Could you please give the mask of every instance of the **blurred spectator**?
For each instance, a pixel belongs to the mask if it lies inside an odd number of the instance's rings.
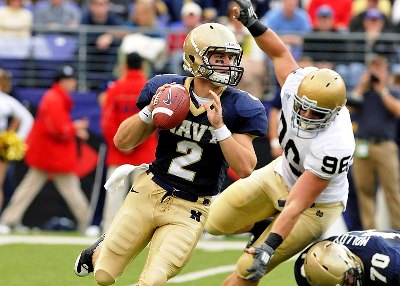
[[[119,56],[118,63],[125,63],[124,56],[131,52],[137,52],[145,59],[146,73],[150,78],[160,72],[164,67],[167,60],[163,55],[159,54],[159,45],[162,45],[164,50],[166,46],[166,41],[163,27],[158,25],[159,23],[157,17],[156,8],[152,0],[136,0],[135,6],[134,6],[126,26],[140,29],[132,34],[128,34],[123,38],[119,52]],[[166,49],[164,55],[168,54]],[[126,49],[127,45],[130,48]]]
[[[232,0],[229,5],[227,14],[229,22],[225,25],[233,31],[237,39],[243,50],[243,54],[241,64],[244,68],[243,76],[237,87],[248,92],[259,99],[262,99],[267,85],[267,66],[263,52],[259,49],[254,39],[240,21],[237,21],[234,17],[232,7],[237,4]]]
[[[23,0],[6,0],[6,5],[1,7],[0,8],[0,36],[8,35],[9,36],[15,36],[26,37],[30,36],[31,32],[32,23],[33,19],[32,12],[24,7]]]
[[[126,24],[129,27],[141,28],[145,30],[140,33],[152,37],[164,37],[161,33],[156,30],[164,28],[161,26],[162,22],[158,22],[157,11],[155,6],[152,0],[136,0],[135,4]]]
[[[97,90],[103,88],[105,84],[112,76],[112,72],[117,56],[117,50],[121,43],[120,34],[113,30],[109,30],[102,32],[104,31],[89,32],[87,36],[87,76],[89,89]],[[107,26],[114,27],[123,25],[123,20],[117,15],[110,12],[110,4],[109,0],[90,0],[89,6],[89,10],[85,12],[81,20],[81,25],[102,26]]]
[[[12,78],[10,73],[0,68],[0,134],[4,134],[8,131],[16,132],[17,136],[21,141],[25,141],[26,138],[32,126],[33,118],[30,112],[17,100],[13,97],[9,95],[12,83],[11,82]],[[3,153],[4,149],[3,148],[13,147],[0,141],[0,163],[0,212],[4,202],[4,196],[3,187],[8,168],[9,162],[17,158],[8,158],[7,154]],[[14,144],[22,144],[22,142],[15,140]]]
[[[335,0],[310,0],[308,8],[308,12],[311,18],[312,23],[314,28],[317,24],[318,17],[317,13],[318,9],[323,6],[329,6],[332,10],[333,28],[340,30],[348,30],[350,22],[352,15],[352,0],[343,0],[339,1]]]
[[[23,0],[5,0],[5,6],[0,7],[0,58],[5,58],[24,59],[28,57],[30,52],[31,38],[31,31],[33,19],[32,12],[24,7]]]
[[[391,28],[385,27],[385,17],[381,11],[375,8],[371,8],[364,13],[363,24],[363,28],[364,34],[363,38],[353,37],[350,42],[349,40],[348,53],[349,58],[357,62],[364,62],[367,57],[372,54],[381,54],[388,58],[389,62],[393,63],[397,61],[397,53],[393,39],[388,38],[384,36],[384,32],[391,32]]]
[[[394,30],[398,33],[400,33],[400,0],[394,0],[393,4],[392,13],[392,23],[394,26]],[[399,49],[399,59],[400,57],[400,47]]]
[[[392,10],[392,24],[396,26],[396,27],[400,27],[400,0],[395,0],[393,1]]]
[[[34,11],[34,24],[45,25],[50,28],[65,27],[78,27],[81,19],[81,13],[80,9],[76,4],[72,3],[67,0],[48,0],[44,1],[37,2]]]
[[[108,179],[116,168],[121,165],[126,164],[139,165],[143,163],[149,163],[155,159],[155,150],[157,143],[157,139],[155,133],[144,142],[128,152],[123,152],[116,148],[113,141],[113,137],[122,121],[140,111],[136,106],[137,99],[142,88],[146,84],[147,79],[143,71],[143,62],[138,53],[131,53],[126,56],[126,63],[122,66],[122,76],[110,86],[100,98],[99,102],[102,107],[101,124],[104,138],[107,145],[107,154],[106,158],[107,174]],[[102,227],[103,231],[107,230],[130,188],[131,182],[126,185],[126,190],[114,193],[106,193],[106,198],[103,213]]]
[[[311,26],[310,19],[307,12],[303,9],[298,7],[298,0],[283,0],[281,5],[268,11],[262,20],[267,26],[272,28],[280,34],[286,34],[290,33],[301,34],[305,32],[311,31]]]
[[[186,2],[182,7],[181,12],[181,16],[179,20],[171,23],[170,27],[174,29],[190,29],[190,30],[198,26],[199,23],[201,23],[203,11],[201,7],[197,4],[194,2]],[[180,44],[181,48],[182,46],[183,40]],[[175,45],[178,46],[178,44]]]
[[[392,73],[390,77],[390,83],[391,87],[395,89],[399,92],[400,92],[400,71],[395,71],[397,72]],[[396,141],[398,146],[400,146],[400,120],[398,120],[397,125],[397,130]]]
[[[168,12],[169,23],[180,21],[181,17],[181,10],[185,2],[188,2],[185,0],[163,0],[163,1],[167,8]]]
[[[44,95],[39,105],[32,129],[27,140],[28,148],[25,159],[26,163],[29,167],[28,171],[15,191],[8,205],[5,209],[0,219],[0,233],[10,232],[10,227],[19,225],[22,221],[24,213],[48,180],[53,181],[57,189],[65,200],[75,218],[80,230],[86,227],[88,216],[88,201],[81,187],[79,178],[74,172],[78,160],[77,139],[85,140],[89,137],[87,129],[89,123],[87,119],[71,121],[71,113],[73,102],[69,94],[76,89],[77,83],[74,70],[71,66],[63,66],[57,73],[54,84]]]
[[[365,32],[364,21],[365,17],[368,10],[372,9],[376,9],[382,12],[384,22],[384,29],[391,29],[392,24],[390,20],[387,15],[382,11],[390,11],[390,5],[388,10],[384,8],[382,3],[391,4],[386,0],[361,0],[353,2],[353,16],[350,22],[349,30],[352,32]],[[362,9],[357,9],[357,2],[363,3],[366,5],[362,5]]]
[[[169,63],[169,72],[177,74],[184,74],[185,72],[183,69],[183,44],[188,32],[202,23],[202,8],[197,4],[193,2],[188,2],[182,7],[181,14],[181,20],[170,24],[171,31],[168,35],[167,41],[170,58]]]
[[[307,12],[303,9],[299,7],[299,0],[283,0],[282,5],[275,8],[270,9],[266,14],[261,20],[267,27],[269,27],[279,34],[283,41],[289,46],[292,53],[295,58],[299,59],[301,55],[302,36],[303,34],[311,31],[311,24],[310,19]]]
[[[226,12],[230,5],[231,0],[195,0],[194,2],[198,3],[202,7],[204,12],[204,16],[205,20],[209,22],[214,21],[221,22],[225,22],[227,13]],[[251,0],[255,11],[259,18],[263,17],[270,8],[270,0]]]
[[[322,5],[316,10],[315,25],[312,32],[303,36],[303,55],[308,56],[314,59],[316,66],[322,69],[322,65],[327,68],[333,68],[333,63],[345,62],[347,58],[346,55],[346,46],[347,36],[342,33],[344,32],[339,33],[339,31],[334,25],[334,11],[329,5]]]
[[[400,92],[400,71],[398,72],[392,73],[390,76],[390,83],[392,87],[396,89]]]
[[[357,15],[365,11],[370,8],[378,8],[381,12],[382,10],[383,14],[389,17],[392,8],[391,4],[392,0],[353,0],[352,10],[353,14],[353,16]]]
[[[359,84],[351,94],[351,99],[358,99],[359,104],[356,107],[358,127],[356,134],[356,149],[354,157],[353,176],[357,194],[362,225],[364,229],[375,229],[376,197],[376,188],[378,180],[383,189],[391,218],[392,228],[400,228],[400,190],[399,186],[400,174],[398,151],[398,147],[395,141],[397,122],[400,115],[400,92],[392,88],[388,85],[389,76],[388,63],[385,57],[373,55],[367,64],[367,70],[361,77]]]
[[[158,25],[162,27],[166,27],[168,24],[170,19],[169,17],[169,13],[167,5],[165,4],[163,0],[149,0],[154,2],[155,11],[156,11]]]
[[[110,0],[110,12],[117,15],[123,20],[127,20],[129,15],[130,10],[132,5],[132,1],[128,0]]]

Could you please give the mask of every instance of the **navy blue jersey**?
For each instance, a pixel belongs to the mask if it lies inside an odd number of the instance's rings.
[[[158,179],[176,189],[201,196],[210,196],[218,193],[226,176],[228,166],[221,149],[215,137],[213,129],[208,120],[206,110],[199,105],[191,92],[191,98],[190,111],[181,125],[169,130],[159,130],[159,139],[156,151],[156,159],[150,164],[150,170]],[[256,136],[266,136],[267,120],[265,109],[261,102],[247,93],[228,86],[220,97],[224,123],[232,133],[244,133]],[[184,85],[189,91],[193,78],[172,74],[156,76],[149,80],[142,90],[136,105],[141,109],[149,104],[158,87],[173,82]]]
[[[327,239],[346,246],[350,251],[360,258],[363,263],[364,274],[363,275],[363,286],[379,286],[383,285],[400,286],[400,230],[382,231],[369,230],[367,231],[352,231],[339,236],[334,236]],[[295,264],[295,275],[297,284],[301,286],[309,286],[308,282],[301,273],[301,269],[304,263],[305,255],[310,246],[300,255]]]

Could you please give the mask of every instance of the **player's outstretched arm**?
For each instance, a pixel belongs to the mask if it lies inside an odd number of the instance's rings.
[[[250,0],[234,0],[239,5],[240,9],[236,7],[234,8],[234,12],[236,19],[246,26],[256,41],[256,42],[260,49],[270,57],[274,64],[275,72],[281,86],[287,77],[291,72],[299,67],[288,48],[286,46],[276,33],[262,24],[255,13]]]

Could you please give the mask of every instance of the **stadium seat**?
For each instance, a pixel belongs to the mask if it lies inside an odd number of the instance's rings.
[[[1,58],[0,56],[0,68],[6,70],[12,74],[13,84],[14,85],[18,85],[22,82],[25,77],[24,68],[25,64],[25,60],[17,58]]]
[[[1,35],[0,38],[0,58],[24,59],[30,55],[32,37],[23,37],[8,35]]]
[[[48,34],[50,35],[38,35],[33,37],[32,46],[32,58],[39,60],[72,60],[74,56],[75,52],[77,48],[77,38],[72,36],[62,35]]]

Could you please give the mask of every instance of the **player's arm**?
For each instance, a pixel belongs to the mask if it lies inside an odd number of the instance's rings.
[[[250,0],[234,0],[240,6],[240,11],[236,6],[234,9],[235,17],[246,26],[260,48],[264,52],[270,57],[274,64],[275,72],[280,85],[282,86],[288,75],[293,71],[299,67],[288,48],[275,32],[269,29],[262,24],[255,13]]]
[[[251,247],[246,249],[247,253],[252,254],[254,258],[252,267],[247,270],[251,273],[245,278],[250,281],[257,281],[266,273],[268,264],[270,260],[273,256],[276,250],[283,241],[290,233],[303,211],[310,207],[311,205],[319,195],[329,184],[329,180],[325,180],[319,177],[310,171],[306,170],[299,178],[291,190],[287,199],[285,206],[273,225],[271,230],[265,242],[260,246],[255,248]]]
[[[152,117],[152,112],[154,109],[154,103],[155,95],[161,92],[166,88],[175,83],[165,84],[159,87],[152,97],[151,102],[146,106],[138,113],[128,118],[121,123],[115,135],[113,140],[116,147],[122,151],[129,151],[147,139],[157,128],[153,122]]]
[[[278,81],[281,86],[283,85],[288,75],[296,69],[299,68],[291,53],[287,47],[284,43],[275,32],[269,29],[259,36],[254,37],[258,46],[270,57],[274,64],[275,73],[277,77]],[[259,22],[258,21],[256,25],[264,25]]]
[[[324,189],[326,189],[330,181],[322,178],[307,169],[299,178],[294,185],[290,192],[283,210],[277,219],[272,228],[271,232],[278,234],[284,239],[289,235],[302,213],[311,206]]]
[[[152,121],[148,123],[142,120],[140,112],[132,116],[123,121],[120,125],[115,135],[113,140],[116,147],[122,151],[128,151],[132,149],[141,143],[145,140],[155,131],[156,127]],[[148,115],[151,120],[151,111],[145,107],[141,112],[144,110]],[[146,119],[146,115],[141,115],[145,116]]]
[[[208,119],[213,127],[216,138],[220,146],[224,156],[229,165],[241,179],[242,178],[249,176],[256,166],[257,158],[252,143],[253,137],[246,134],[232,134],[223,121],[222,112],[222,108],[220,100],[216,93],[210,90],[213,100],[211,104],[205,104]]]
[[[252,143],[253,137],[249,135],[245,134],[234,134],[225,140],[220,141],[219,143],[225,158],[229,165],[241,179],[242,178],[249,176],[256,166],[257,160],[256,154]]]

